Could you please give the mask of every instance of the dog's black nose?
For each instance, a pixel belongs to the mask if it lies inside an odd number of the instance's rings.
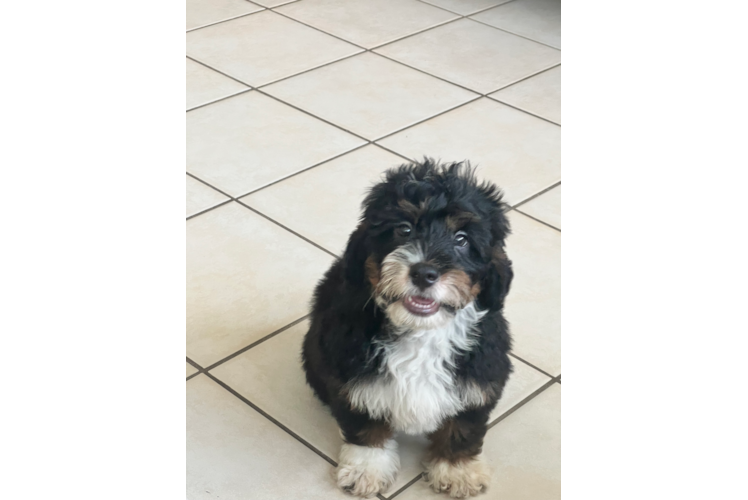
[[[428,288],[438,280],[439,276],[437,269],[430,265],[425,263],[419,263],[412,266],[410,271],[410,275],[415,285],[422,289]]]

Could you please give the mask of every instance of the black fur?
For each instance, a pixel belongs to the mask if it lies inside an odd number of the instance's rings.
[[[350,238],[344,256],[333,264],[316,288],[310,329],[303,343],[303,364],[308,382],[318,397],[332,409],[348,443],[377,446],[371,436],[381,434],[365,430],[378,426],[386,428],[388,423],[370,419],[367,415],[352,409],[344,387],[353,380],[377,376],[382,358],[374,355],[373,340],[389,337],[388,319],[372,298],[373,286],[367,273],[367,260],[377,268],[387,255],[410,238],[419,238],[428,243],[430,261],[442,272],[452,269],[463,271],[481,288],[475,299],[479,309],[488,311],[479,324],[478,342],[471,350],[460,355],[456,361],[455,380],[476,382],[488,397],[484,407],[470,409],[455,416],[432,437],[435,453],[456,459],[479,452],[489,414],[496,404],[512,368],[508,355],[511,345],[507,324],[501,312],[513,277],[511,265],[504,252],[504,242],[510,230],[500,192],[493,184],[477,182],[469,164],[455,163],[444,165],[427,159],[420,163],[405,165],[389,170],[384,181],[373,187],[364,201],[361,222]],[[466,250],[455,248],[454,224],[467,234],[469,245]],[[449,444],[447,424],[470,430],[456,442]],[[414,228],[409,236],[398,235],[396,228],[404,221],[410,222]]]

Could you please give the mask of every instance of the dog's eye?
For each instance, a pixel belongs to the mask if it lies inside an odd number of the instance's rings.
[[[468,244],[467,234],[461,231],[457,233],[456,234],[454,240],[455,241],[455,245],[459,247],[466,247]]]
[[[406,223],[401,223],[395,230],[395,232],[398,236],[405,237],[409,236],[411,232],[411,228],[410,224]]]

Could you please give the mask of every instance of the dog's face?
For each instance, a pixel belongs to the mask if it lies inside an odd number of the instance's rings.
[[[445,325],[461,309],[477,300],[478,306],[484,309],[501,308],[511,280],[511,266],[503,251],[505,238],[509,230],[500,193],[493,185],[478,184],[469,167],[461,164],[441,165],[426,160],[423,164],[401,166],[387,172],[385,181],[373,187],[365,201],[363,220],[352,236],[344,257],[347,279],[362,286],[370,286],[375,303],[384,310],[393,325],[400,331],[435,328]]]

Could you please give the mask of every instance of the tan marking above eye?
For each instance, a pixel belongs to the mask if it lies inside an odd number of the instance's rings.
[[[466,225],[471,222],[478,222],[482,219],[478,215],[471,212],[466,211],[462,211],[451,214],[446,217],[446,224],[449,229],[455,232],[461,229]]]

